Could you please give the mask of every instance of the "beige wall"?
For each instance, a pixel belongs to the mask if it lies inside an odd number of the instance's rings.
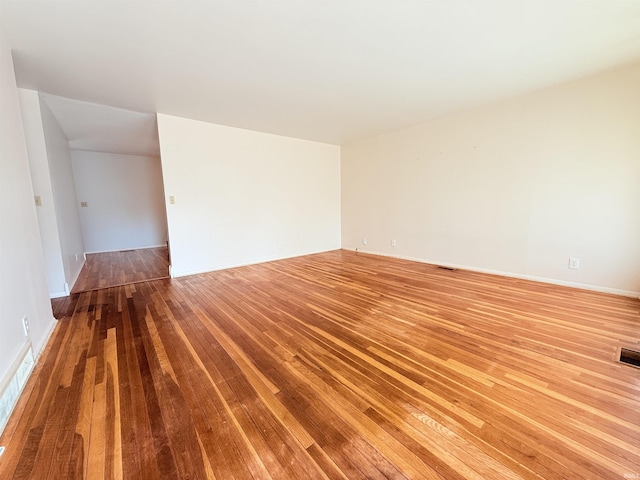
[[[59,231],[50,169],[44,134],[42,115],[38,91],[20,88],[18,89],[27,150],[34,195],[39,196],[42,204],[36,208],[40,233],[40,238],[46,266],[46,274],[50,297],[55,298],[68,295],[68,286],[64,268],[62,250]]]
[[[78,208],[86,253],[104,252],[165,246],[167,238],[166,215],[163,197],[161,165],[159,157],[120,154],[79,150],[71,150],[73,174],[78,202],[87,202],[87,207]]]
[[[640,290],[640,64],[535,93],[343,146],[341,153],[342,197],[342,246],[347,248],[507,274],[637,295]],[[568,269],[569,257],[580,257],[580,270]],[[390,246],[393,238],[398,246]]]
[[[21,116],[10,48],[0,33],[0,226],[0,317],[0,395],[15,372],[20,353],[29,341],[36,355],[41,351],[52,328],[55,324],[48,295],[45,263],[40,242],[38,223]],[[22,324],[23,317],[27,317],[30,327],[29,335],[25,335]],[[14,407],[3,402],[2,407]],[[0,409],[0,418],[6,413]]]
[[[158,124],[165,197],[175,196],[175,204],[166,204],[173,276],[178,276],[340,248],[340,149],[336,146],[218,125],[188,119],[158,114]]]
[[[65,277],[70,291],[72,289],[84,264],[84,247],[73,174],[69,145],[68,141],[57,120],[46,103],[40,97],[40,108],[50,176],[57,222]]]

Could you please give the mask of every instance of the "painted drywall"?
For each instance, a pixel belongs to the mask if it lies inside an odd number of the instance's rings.
[[[44,261],[38,228],[38,223],[21,116],[10,49],[0,32],[0,226],[0,313],[0,385],[5,385],[18,354],[29,340],[36,354],[40,352],[54,323],[48,293]],[[24,316],[28,317],[30,331],[28,336],[23,333],[22,320]]]
[[[165,195],[175,197],[175,204],[167,204],[168,229],[172,263],[172,275],[177,276],[335,249],[340,248],[340,151],[338,146],[251,131],[159,114],[158,123]]]
[[[159,157],[154,157],[71,150],[71,156],[77,195],[79,203],[86,202],[87,206],[79,209],[85,249],[87,253],[103,252],[161,246],[166,245],[167,238],[161,164]]]
[[[84,264],[84,248],[72,167],[70,151],[68,141],[48,105],[40,98],[40,107],[51,182],[57,221],[65,278],[69,288],[72,288]]]
[[[640,291],[640,77],[640,65],[635,65],[415,126],[345,145],[341,150],[342,180],[342,247],[482,270],[635,295]],[[568,269],[569,257],[580,258],[580,270]]]
[[[44,136],[39,95],[37,91],[19,88],[19,97],[34,195],[40,197],[41,205],[36,207],[40,234],[40,238],[46,265],[46,272],[49,294],[53,298],[67,295],[65,288],[66,281],[56,214],[48,160]]]

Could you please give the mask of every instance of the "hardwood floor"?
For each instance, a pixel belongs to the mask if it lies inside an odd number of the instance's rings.
[[[169,277],[169,256],[167,247],[141,249],[91,254],[87,254],[86,262],[71,292],[75,293],[117,286]]]
[[[0,460],[0,478],[247,479],[361,478],[472,479],[622,479],[640,476],[640,370],[614,361],[617,347],[640,348],[640,300],[463,271],[445,271],[429,265],[340,251],[211,273],[93,291],[77,295],[72,315],[60,322],[0,442],[8,448]]]

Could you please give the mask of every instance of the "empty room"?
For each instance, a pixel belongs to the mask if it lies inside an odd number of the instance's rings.
[[[266,0],[97,2],[0,0],[0,479],[640,479],[640,4],[637,0],[391,1]]]

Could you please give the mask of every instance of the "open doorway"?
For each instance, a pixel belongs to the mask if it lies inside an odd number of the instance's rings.
[[[168,277],[170,269],[166,214],[156,115],[152,113],[143,113],[75,100],[38,92],[39,105],[33,105],[33,111],[39,114],[46,152],[41,155],[44,159],[37,168],[51,180],[43,183],[50,189],[52,209],[38,211],[44,253],[56,260],[48,263],[47,276],[57,280],[50,285],[51,298],[61,297],[60,290],[65,290],[66,294]],[[39,199],[37,189],[43,189],[34,182],[37,206]],[[43,206],[47,206],[47,197],[43,197]],[[46,230],[53,223],[58,228]],[[63,289],[56,284],[64,282]],[[72,260],[71,269],[67,264]]]
[[[169,277],[169,266],[166,214],[164,200],[162,173],[159,156],[72,150],[71,156],[86,258],[86,262],[71,292],[73,293]]]

